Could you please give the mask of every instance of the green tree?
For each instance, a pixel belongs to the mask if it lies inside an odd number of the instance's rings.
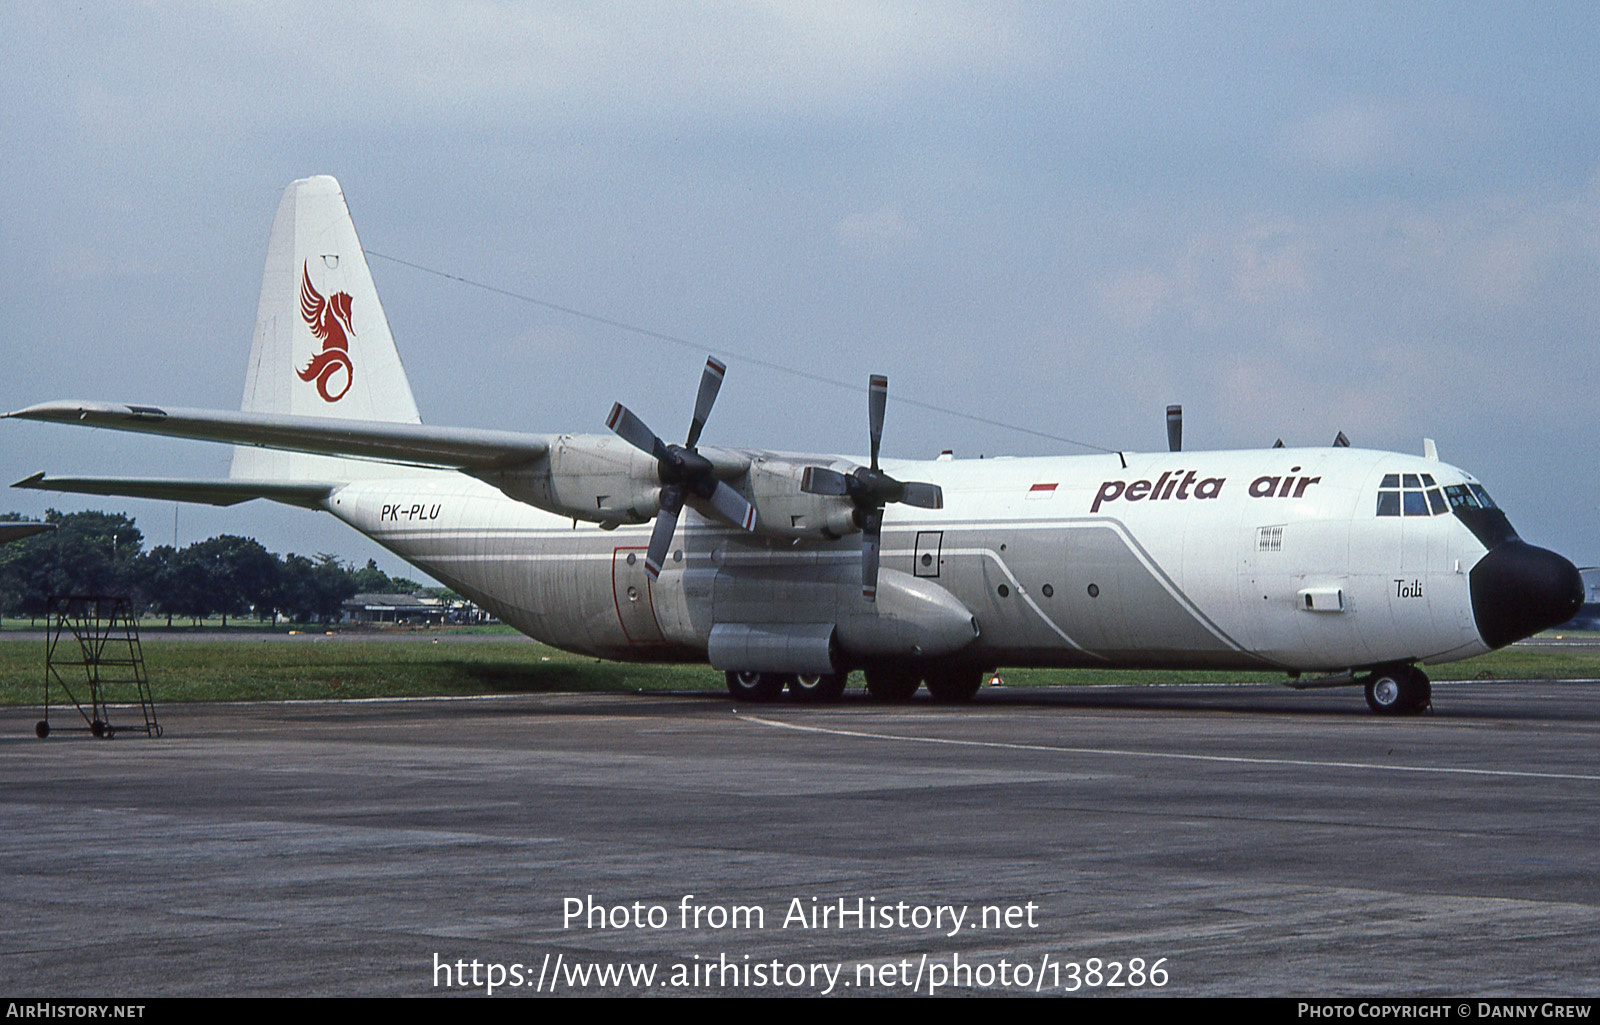
[[[171,546],[163,545],[153,549],[142,557],[137,571],[143,604],[167,618],[167,626],[172,627],[172,619],[175,614],[186,614],[187,608],[180,594],[178,566],[179,552]]]
[[[0,610],[10,615],[44,616],[49,595],[82,594],[132,594],[138,590],[142,535],[131,518],[124,515],[92,511],[65,514],[49,509],[44,520],[57,524],[57,529],[0,548]]]
[[[391,577],[379,568],[374,559],[369,559],[367,565],[362,569],[353,571],[351,575],[359,593],[378,594],[415,594],[422,588],[420,582],[403,577]]]
[[[352,573],[331,554],[321,553],[314,559],[291,553],[285,557],[279,587],[278,608],[295,621],[304,622],[319,621],[325,623],[334,622],[342,614],[342,603],[358,592]]]
[[[176,565],[179,587],[194,605],[192,614],[203,616],[220,612],[224,628],[229,615],[241,616],[257,608],[273,608],[277,597],[281,563],[256,540],[232,535],[220,535],[188,546],[181,552]]]

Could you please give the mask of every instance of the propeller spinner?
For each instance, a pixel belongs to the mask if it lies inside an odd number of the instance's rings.
[[[862,570],[863,598],[875,602],[880,555],[883,514],[887,503],[900,503],[928,509],[942,509],[942,489],[931,483],[898,481],[879,469],[879,454],[887,396],[887,377],[872,374],[869,383],[869,411],[870,467],[860,467],[848,474],[821,467],[806,467],[801,482],[801,491],[812,494],[849,497],[855,508],[855,519],[862,531]]]
[[[683,505],[690,493],[704,499],[725,519],[747,531],[754,530],[755,510],[738,492],[715,476],[713,464],[697,453],[696,446],[721,385],[726,369],[725,365],[714,358],[708,358],[702,377],[685,445],[666,444],[635,415],[619,403],[615,403],[606,422],[610,429],[630,444],[657,459],[657,475],[661,485],[659,507],[646,558],[646,569],[652,578],[658,577],[667,555]]]

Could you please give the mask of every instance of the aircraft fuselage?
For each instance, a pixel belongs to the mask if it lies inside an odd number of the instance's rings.
[[[1373,451],[1333,448],[888,462],[890,473],[940,485],[945,497],[942,510],[892,506],[884,524],[882,566],[890,580],[947,593],[976,623],[954,651],[929,654],[987,666],[1078,666],[1266,669],[1311,672],[1468,658],[1504,643],[1505,623],[1484,623],[1483,593],[1495,585],[1480,578],[1475,610],[1473,573],[1492,547],[1519,541],[1478,531],[1440,499],[1477,484],[1468,473],[1432,459]],[[773,623],[910,614],[872,608],[851,585],[860,559],[859,540],[800,544],[731,529],[714,520],[687,515],[660,578],[651,581],[642,563],[649,525],[605,529],[538,511],[462,474],[441,473],[352,483],[328,500],[332,513],[534,637],[564,649],[620,660],[706,660],[709,633],[718,622]],[[1522,594],[1518,605],[1560,604],[1567,583],[1558,567],[1548,569],[1544,598]],[[839,652],[845,666],[871,661],[871,644]]]

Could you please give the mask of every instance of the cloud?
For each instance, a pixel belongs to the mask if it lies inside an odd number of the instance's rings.
[[[77,116],[115,134],[160,131],[202,132],[332,122],[373,126],[446,120],[454,125],[519,123],[679,127],[711,119],[834,117],[883,108],[928,83],[1007,74],[1028,61],[1029,36],[983,5],[836,2],[810,4],[713,2],[690,5],[573,5],[472,3],[159,5],[85,22],[81,15],[51,5],[27,12],[35,35],[59,49],[70,40],[107,58],[61,70]]]
[[[1280,219],[1257,225],[1195,233],[1176,252],[1155,263],[1121,269],[1096,279],[1091,287],[1104,313],[1128,330],[1143,330],[1165,316],[1192,328],[1211,329],[1247,308],[1282,307],[1311,292],[1314,277],[1313,238],[1306,226],[1290,219]]]
[[[908,222],[898,206],[889,205],[870,212],[847,215],[837,224],[835,234],[841,244],[848,249],[873,255],[885,255],[915,241],[919,235],[916,228]]]
[[[1446,161],[1470,158],[1470,148],[1489,133],[1489,119],[1479,110],[1459,100],[1408,97],[1341,101],[1289,125],[1280,142],[1280,152],[1289,164],[1345,174],[1358,174],[1435,167]]]

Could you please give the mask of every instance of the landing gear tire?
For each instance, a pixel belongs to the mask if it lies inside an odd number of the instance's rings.
[[[964,703],[972,700],[981,689],[984,675],[980,669],[963,667],[934,669],[928,673],[925,682],[933,701],[941,703]]]
[[[729,671],[725,674],[729,692],[736,701],[756,703],[772,702],[781,694],[787,681],[783,674],[742,671]]]
[[[867,690],[872,697],[883,702],[901,702],[909,700],[915,693],[921,683],[920,674],[915,668],[900,666],[880,666],[867,669],[865,673]]]
[[[1383,715],[1407,715],[1420,713],[1431,705],[1431,684],[1427,676],[1419,669],[1407,666],[1375,671],[1367,680],[1365,686],[1366,701],[1373,712]]]
[[[844,694],[847,683],[847,673],[815,674],[801,673],[789,677],[787,684],[789,692],[794,700],[804,703],[817,704],[837,702]]]

